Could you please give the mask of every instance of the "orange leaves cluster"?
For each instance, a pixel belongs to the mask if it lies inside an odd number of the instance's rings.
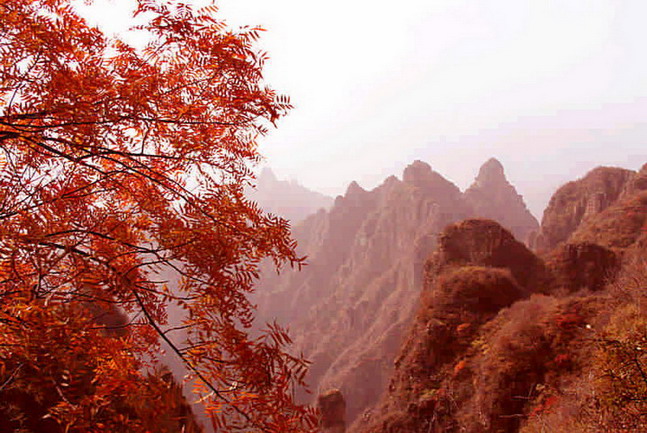
[[[0,378],[3,384],[0,411],[5,415],[0,426],[8,431],[13,427],[31,428],[35,431],[92,431],[98,423],[114,427],[116,432],[128,428],[139,432],[137,421],[126,418],[119,420],[118,409],[130,395],[135,395],[145,389],[143,377],[139,371],[140,362],[128,353],[128,340],[108,337],[93,326],[91,315],[75,314],[74,307],[58,305],[45,307],[34,303],[18,305],[12,308],[13,322],[3,324],[0,336]]]
[[[252,49],[260,28],[250,28],[233,34],[214,15],[214,7],[197,12],[187,6],[161,0],[139,0],[137,12],[149,18],[140,28],[151,36],[147,46],[140,51],[87,25],[66,0],[0,0],[0,337],[10,346],[18,331],[29,336],[53,319],[52,310],[72,334],[103,341],[98,350],[83,349],[87,368],[92,369],[94,398],[102,401],[137,381],[137,364],[154,352],[160,336],[206,386],[209,403],[223,408],[211,415],[223,431],[245,428],[260,431],[302,431],[312,427],[312,413],[292,402],[292,388],[302,383],[305,361],[286,354],[287,336],[275,327],[256,340],[247,333],[255,311],[245,295],[253,289],[260,261],[269,257],[277,264],[301,265],[286,221],[265,215],[243,196],[243,187],[252,180],[251,167],[260,160],[255,139],[290,108],[289,98],[277,95],[263,84],[261,67],[265,57]],[[28,358],[33,368],[64,363],[67,355],[53,335],[44,332],[40,345],[53,353],[47,359]],[[168,305],[181,309],[181,323],[169,323]],[[63,423],[71,410],[54,407],[51,417]],[[106,322],[100,317],[125,313],[125,320]],[[86,421],[92,410],[73,415]],[[14,384],[9,372],[0,378]],[[6,360],[18,352],[3,352]],[[47,318],[40,326],[33,317]]]

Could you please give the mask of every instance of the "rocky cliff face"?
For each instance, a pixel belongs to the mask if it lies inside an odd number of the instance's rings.
[[[295,350],[304,352],[313,362],[307,379],[316,393],[318,389],[339,388],[347,401],[347,418],[350,422],[374,404],[386,387],[403,332],[409,325],[416,310],[427,258],[436,246],[438,234],[449,224],[474,215],[475,211],[458,188],[422,161],[416,161],[405,169],[401,180],[392,176],[374,190],[366,191],[353,182],[343,196],[337,197],[331,210],[315,213],[293,229],[301,253],[308,256],[309,264],[303,271],[264,275],[256,298],[260,321],[276,319],[289,326],[295,342]],[[485,198],[487,185],[501,183],[502,176],[493,176],[492,170],[484,169],[482,182],[476,190]],[[501,260],[497,254],[512,246],[509,233],[507,239],[491,241],[501,243],[492,260]],[[521,245],[520,256],[514,260],[525,261],[527,249]],[[523,280],[523,271],[519,267],[518,278]]]
[[[355,183],[350,184],[345,195],[337,198],[331,211],[314,214],[294,229],[294,234],[309,263],[303,271],[264,278],[258,292],[259,317],[263,320],[277,318],[279,322],[289,324],[297,351],[303,351],[313,362],[308,379],[314,389],[340,388],[346,398],[348,419],[352,419],[376,401],[386,384],[401,336],[414,311],[421,285],[424,260],[434,247],[436,234],[448,224],[471,214],[471,210],[465,202],[459,189],[436,173],[427,164],[417,161],[405,170],[402,181],[392,176],[373,191],[365,191]]]
[[[611,250],[595,243],[585,242],[569,242],[558,245],[547,257],[546,261],[551,270],[552,277],[551,286],[552,291],[571,293],[584,289],[595,291],[603,289],[607,282],[615,277],[620,267],[620,257]]]
[[[626,368],[629,361],[647,362],[647,356],[634,342],[647,340],[644,326],[647,274],[646,166],[637,175],[624,170],[604,169],[590,173],[583,184],[567,186],[578,193],[565,194],[563,188],[558,191],[542,227],[558,247],[539,258],[514,239],[510,233],[490,220],[466,220],[450,226],[440,235],[438,249],[431,254],[425,268],[425,282],[417,314],[403,341],[388,389],[378,405],[366,411],[348,430],[354,433],[447,432],[491,433],[500,432],[536,433],[546,431],[643,431],[647,426],[643,414],[647,407],[643,400],[627,400],[616,408],[609,398],[644,395],[644,372],[639,368]],[[588,211],[579,209],[601,182],[608,187],[606,196],[596,195]]]
[[[637,173],[631,173],[617,198],[602,210],[594,217],[582,221],[569,237],[572,242],[591,242],[614,250],[622,254],[625,249],[636,243],[637,239],[647,231],[647,164]]]
[[[468,219],[447,227],[439,237],[439,249],[429,258],[427,274],[432,275],[441,273],[445,267],[451,266],[474,265],[508,269],[519,283],[530,291],[534,291],[537,285],[536,276],[545,272],[543,263],[526,246],[521,243],[507,230],[498,223],[492,220],[482,219]]]
[[[596,290],[603,288],[608,280],[614,278],[625,255],[636,256],[643,254],[642,241],[647,238],[647,164],[637,173],[629,170],[602,167],[593,170],[581,179],[564,185],[553,196],[544,214],[541,227],[533,245],[539,252],[543,252],[553,275],[552,289],[572,292],[585,288]]]
[[[618,200],[625,189],[629,187],[629,182],[635,175],[634,171],[618,168],[600,167],[591,171],[583,178],[563,185],[552,197],[544,213],[539,231],[531,236],[530,243],[533,249],[542,252],[550,251],[561,242],[565,241],[582,225],[593,219],[599,213],[608,208]]]
[[[345,400],[341,392],[337,389],[332,389],[320,394],[317,400],[317,406],[320,413],[320,427],[322,433],[344,433],[346,430],[346,420],[345,422],[346,405]]]
[[[508,181],[505,176],[503,167],[499,161],[493,158],[482,165],[474,182],[465,192],[465,198],[473,208],[476,217],[487,218],[500,222],[502,226],[511,232],[515,237],[523,242],[527,242],[531,233],[536,231],[540,225],[527,208],[522,198]]]
[[[425,271],[425,286],[421,299],[421,306],[402,346],[400,354],[395,362],[396,369],[389,386],[387,395],[378,406],[368,412],[353,425],[352,431],[416,432],[434,428],[429,421],[436,408],[436,396],[446,379],[459,375],[464,367],[460,362],[485,323],[494,318],[501,309],[530,294],[530,289],[514,277],[519,275],[524,283],[528,284],[527,269],[541,269],[541,261],[507,231],[492,220],[473,219],[451,225],[441,234],[438,250],[431,255]]]
[[[257,183],[255,188],[248,188],[246,192],[251,199],[258,203],[263,210],[277,215],[289,220],[294,225],[320,209],[327,209],[334,203],[332,198],[306,188],[294,181],[286,181],[278,180],[270,168],[265,167],[257,178]]]

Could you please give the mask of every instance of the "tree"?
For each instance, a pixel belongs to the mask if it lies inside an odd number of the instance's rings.
[[[0,0],[0,388],[6,392],[28,368],[48,370],[44,363],[72,362],[51,359],[62,344],[60,334],[43,332],[63,325],[81,355],[79,362],[92,371],[93,394],[85,410],[67,396],[73,393],[54,384],[60,399],[50,416],[73,431],[102,430],[92,420],[115,394],[128,395],[158,347],[160,338],[168,342],[190,371],[214,425],[221,431],[241,430],[290,432],[312,428],[313,413],[292,401],[293,387],[302,385],[306,361],[287,353],[288,336],[273,324],[254,338],[249,334],[254,310],[248,299],[262,259],[271,258],[276,266],[301,264],[286,221],[265,214],[243,196],[243,187],[252,181],[252,167],[260,160],[255,139],[291,107],[288,99],[263,86],[261,70],[265,57],[252,49],[261,29],[249,28],[233,33],[214,17],[213,5],[198,12],[183,4],[160,0],[138,0],[136,14],[147,18],[140,28],[151,36],[148,45],[140,51],[87,25],[66,0]],[[129,321],[115,325],[82,317],[113,313],[118,310],[125,312]],[[168,325],[166,308],[171,302],[185,310],[182,326]],[[181,328],[187,339],[179,346],[171,336]],[[78,341],[96,341],[101,350],[84,347]],[[50,354],[33,355],[36,347],[52,347]],[[160,275],[178,274],[178,281],[163,280]],[[119,335],[110,334],[110,327],[126,329]]]

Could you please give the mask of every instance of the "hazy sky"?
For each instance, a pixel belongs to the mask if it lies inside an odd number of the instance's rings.
[[[259,45],[271,58],[266,67],[266,79],[275,89],[290,96],[296,107],[262,142],[261,150],[279,178],[294,178],[307,187],[333,195],[342,193],[353,179],[366,188],[373,188],[390,174],[400,175],[403,168],[415,159],[425,160],[436,170],[462,188],[468,187],[482,162],[494,155],[504,164],[509,179],[524,197],[535,215],[539,217],[551,193],[559,184],[580,176],[597,165],[617,165],[635,169],[647,161],[647,57],[644,46],[647,36],[647,2],[643,0],[401,0],[397,2],[358,0],[328,0],[322,3],[299,0],[220,0],[221,16],[232,25],[261,25],[268,30]],[[91,8],[86,14],[109,31],[124,31],[130,0],[102,0],[108,6]]]

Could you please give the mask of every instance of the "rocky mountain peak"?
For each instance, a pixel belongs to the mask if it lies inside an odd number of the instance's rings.
[[[261,282],[258,300],[260,320],[278,320],[291,325],[296,351],[301,351],[314,361],[306,379],[314,389],[340,388],[346,400],[346,420],[351,423],[368,407],[374,404],[387,383],[401,334],[414,312],[421,284],[424,261],[435,246],[437,234],[448,224],[471,216],[470,208],[464,202],[460,190],[425,163],[418,160],[406,169],[403,182],[394,176],[388,178],[378,187],[367,191],[355,182],[351,183],[343,196],[338,196],[330,210],[307,219],[294,227],[294,236],[300,248],[300,253],[309,257],[309,266],[297,274],[285,272],[275,279]],[[312,396],[299,395],[306,401]]]
[[[404,183],[412,186],[422,193],[433,199],[437,203],[444,205],[442,206],[456,207],[465,206],[462,194],[457,186],[432,169],[430,165],[420,160],[417,160],[405,168],[402,178]]]
[[[396,177],[397,176],[391,175],[384,180],[383,185],[391,185],[399,183],[401,181]]]
[[[261,321],[274,319],[291,325],[296,351],[301,351],[313,361],[306,379],[314,389],[340,388],[346,402],[346,423],[351,423],[362,418],[365,410],[373,405],[387,386],[402,334],[414,316],[420,291],[424,285],[424,271],[427,260],[437,245],[437,235],[450,224],[475,216],[473,208],[459,188],[422,161],[415,161],[406,168],[401,177],[390,176],[378,187],[367,191],[355,182],[350,183],[344,195],[338,196],[329,211],[319,213],[294,226],[294,235],[302,254],[309,257],[309,266],[297,274],[286,272],[272,280],[264,280],[258,291],[259,317]],[[476,270],[455,278],[479,292],[476,280],[482,277],[491,282],[493,290],[483,294],[497,308],[513,297],[520,296],[522,290],[531,291],[525,270],[539,265],[528,250],[495,222],[478,220],[460,225],[443,239],[442,264],[450,268],[461,266],[508,268],[489,271]],[[527,211],[521,199],[505,179],[499,161],[486,162],[482,177],[496,181],[474,189],[484,209],[499,210],[502,219],[509,210]],[[503,225],[518,235],[519,216]],[[468,292],[465,297],[474,300],[480,293]],[[463,240],[474,249],[464,251],[461,245]],[[299,395],[306,402],[312,398],[308,395]]]
[[[423,183],[431,178],[432,173],[432,169],[430,165],[420,160],[415,160],[413,163],[406,167],[403,173],[403,180],[404,182],[416,185]]]
[[[639,179],[635,172],[621,168],[605,167],[599,167],[592,170],[580,179],[567,183],[558,189],[552,197],[544,213],[540,230],[533,238],[531,244],[534,249],[545,252],[550,251],[560,243],[565,241],[582,225],[609,207],[618,200],[624,190],[628,188],[632,190],[640,187],[640,182],[630,182]]]
[[[482,165],[476,178],[472,185],[465,191],[464,196],[467,202],[473,207],[475,216],[496,220],[513,233],[515,237],[522,241],[526,242],[532,232],[537,230],[539,225],[537,221],[527,208],[521,196],[506,178],[502,164],[496,158],[491,158]]]
[[[470,265],[507,268],[521,285],[530,289],[535,289],[529,277],[542,272],[543,265],[539,259],[524,245],[515,239],[510,232],[496,222],[488,219],[469,219],[448,226],[440,236],[438,249],[432,256],[429,269],[438,274],[446,266]]]
[[[276,183],[278,180],[276,176],[270,167],[264,167],[258,177],[258,182],[256,182],[260,185],[266,185]]]
[[[491,158],[483,164],[480,168],[479,173],[475,180],[475,184],[484,185],[500,183],[508,183],[504,173],[504,169],[502,164],[495,158]]]
[[[352,181],[347,188],[345,195],[345,197],[349,197],[360,194],[366,193],[366,189],[365,191],[356,181]]]

